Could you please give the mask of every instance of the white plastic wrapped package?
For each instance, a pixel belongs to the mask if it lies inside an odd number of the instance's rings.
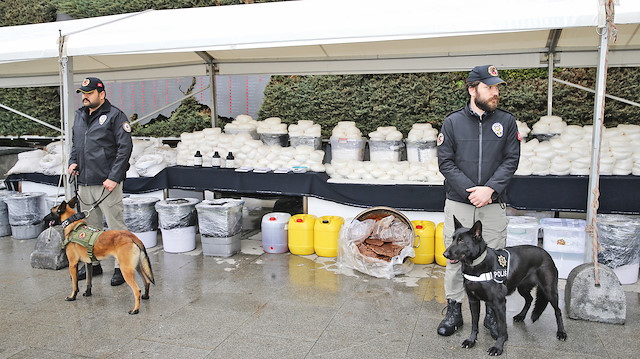
[[[126,226],[131,232],[140,233],[158,230],[158,215],[155,208],[155,204],[160,200],[158,198],[148,197],[128,197],[123,199],[123,204],[124,210],[123,215]]]
[[[58,153],[56,154],[47,154],[41,158],[39,163],[40,167],[42,173],[46,175],[62,175],[63,171],[62,153]]]
[[[415,257],[415,252],[413,245],[413,229],[400,221],[394,221],[393,215],[376,222],[373,218],[360,221],[355,219],[348,225],[344,224],[339,234],[338,245],[338,265],[356,270],[375,277],[389,279],[401,274],[407,274],[413,267],[413,262],[409,261],[406,257]],[[399,254],[388,261],[363,255],[358,248],[367,238],[374,237],[382,239],[394,239],[394,244],[404,246]]]
[[[13,174],[26,173],[41,173],[40,165],[40,161],[46,154],[46,152],[42,150],[34,150],[32,151],[23,152],[18,154],[18,160],[14,166],[7,172],[7,175]]]
[[[600,243],[602,250],[598,254],[598,262],[604,264],[613,269],[630,264],[637,264],[640,260],[640,218],[632,216],[607,214],[597,214],[597,224]]]
[[[154,205],[158,215],[159,228],[166,230],[195,226],[197,217],[195,207],[195,205],[201,201],[193,198],[169,198],[171,199],[161,200]]]
[[[211,237],[230,237],[240,232],[242,228],[242,217],[244,201],[235,199],[217,199],[213,200],[205,200],[196,205],[200,234]]]
[[[42,223],[44,216],[48,213],[45,202],[45,193],[41,192],[28,192],[24,193],[18,193],[4,198],[5,203],[7,204],[9,217],[9,223],[13,226],[18,226],[37,225]]]
[[[146,155],[142,155],[135,163],[136,170],[140,176],[145,177],[153,177],[160,172],[166,167],[163,156],[156,154],[150,154]]]

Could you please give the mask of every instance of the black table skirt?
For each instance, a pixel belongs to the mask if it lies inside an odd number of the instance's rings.
[[[384,185],[328,183],[328,176],[324,173],[294,173],[280,174],[270,173],[236,172],[231,169],[200,168],[177,166],[167,168],[151,178],[143,177],[125,179],[123,190],[127,193],[144,193],[168,189],[208,190],[248,195],[271,195],[308,196],[332,201],[343,204],[362,207],[379,206],[387,206],[401,210],[443,211],[445,195],[443,185]],[[585,212],[587,205],[588,176],[515,176],[508,189],[508,204],[516,209]],[[636,214],[640,213],[640,176],[600,176],[600,190],[599,213],[619,213]],[[35,173],[10,175],[6,180],[7,187],[15,189],[19,180],[54,185],[58,184],[58,176],[49,176]]]

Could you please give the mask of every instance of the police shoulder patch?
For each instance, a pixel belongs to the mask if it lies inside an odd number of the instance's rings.
[[[437,138],[437,146],[439,146],[443,143],[445,138],[444,139],[444,134],[442,133],[440,133]]]
[[[124,122],[122,126],[125,131],[129,133],[131,132],[131,127],[129,123],[130,122]]]

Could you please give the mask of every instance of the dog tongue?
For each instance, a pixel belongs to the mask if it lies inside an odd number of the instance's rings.
[[[458,260],[450,259],[450,263],[454,264],[458,262]]]

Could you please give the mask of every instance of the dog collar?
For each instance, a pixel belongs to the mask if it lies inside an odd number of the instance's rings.
[[[485,258],[487,254],[487,250],[485,248],[485,251],[477,258],[471,263],[471,266],[476,266],[482,262]]]
[[[67,227],[69,225],[74,222],[85,218],[86,216],[84,212],[78,212],[76,213],[75,213],[71,216],[61,223],[63,229]]]

